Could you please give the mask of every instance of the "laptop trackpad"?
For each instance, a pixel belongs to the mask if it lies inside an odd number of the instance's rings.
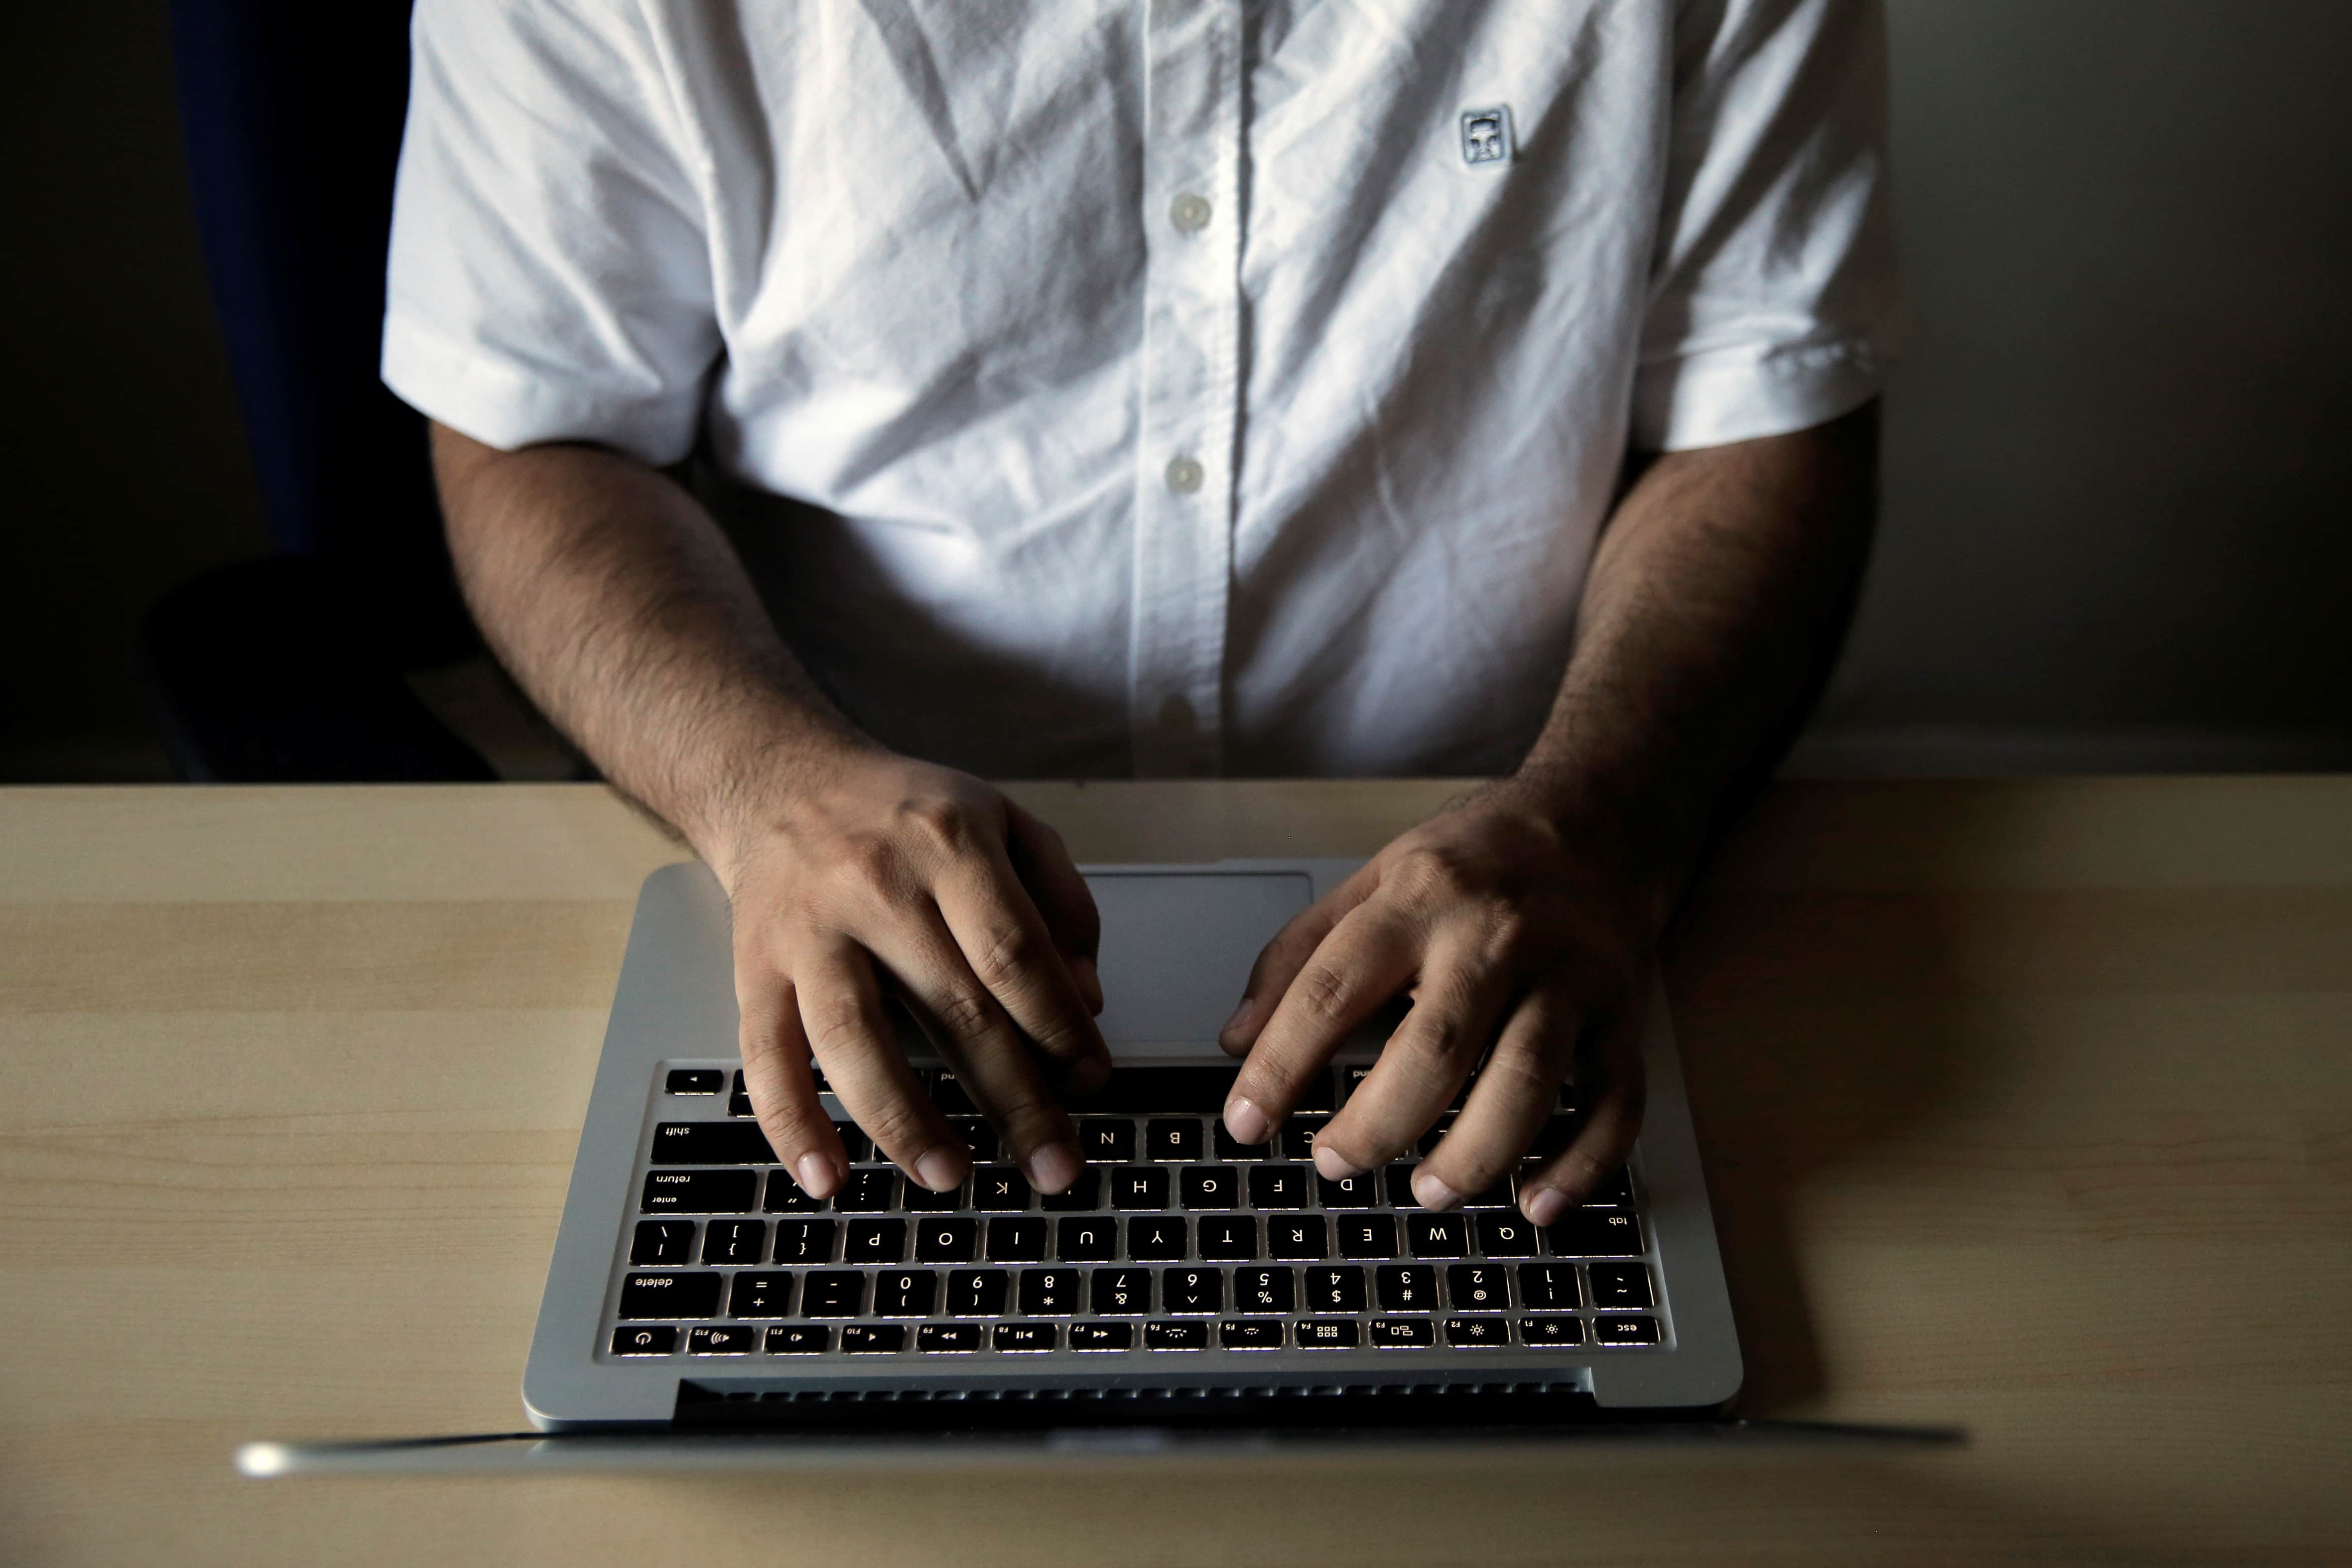
[[[1098,963],[1106,1006],[1098,1021],[1106,1041],[1113,1046],[1154,1044],[1211,1045],[1237,1003],[1263,945],[1313,900],[1312,879],[1299,872],[1092,873],[1086,878],[1100,913],[1102,931]]]

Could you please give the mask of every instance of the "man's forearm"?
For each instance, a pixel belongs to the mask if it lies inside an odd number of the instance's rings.
[[[1638,476],[1612,516],[1587,580],[1572,655],[1549,720],[1509,787],[1529,791],[1551,816],[1611,839],[1594,849],[1625,856],[1621,870],[1643,883],[1662,921],[1727,793],[1800,717],[1836,654],[1850,617],[1874,523],[1878,411],[1874,405],[1809,432],[1657,458]]]
[[[454,558],[467,601],[497,655],[541,706],[621,788],[680,829],[708,858],[757,790],[789,783],[797,766],[830,749],[867,743],[802,673],[768,618],[737,557],[707,511],[672,479],[600,447],[560,444],[504,453],[436,426],[433,447]]]

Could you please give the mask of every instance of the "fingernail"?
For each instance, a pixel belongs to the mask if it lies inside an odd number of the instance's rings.
[[[795,1166],[799,1185],[810,1195],[820,1199],[830,1196],[836,1184],[835,1167],[830,1158],[816,1152],[808,1152],[800,1157]]]
[[[1075,1151],[1064,1144],[1047,1144],[1032,1153],[1025,1163],[1025,1172],[1033,1186],[1045,1193],[1057,1194],[1067,1189],[1080,1173],[1081,1164]]]
[[[1229,1100],[1223,1110],[1223,1121],[1235,1142],[1246,1145],[1261,1144],[1266,1141],[1269,1130],[1267,1118],[1248,1098],[1236,1097]]]
[[[1420,1169],[1412,1177],[1412,1187],[1416,1199],[1423,1208],[1431,1210],[1446,1210],[1458,1206],[1462,1196],[1433,1173]]]
[[[1555,1189],[1544,1188],[1528,1195],[1525,1204],[1525,1211],[1531,1221],[1539,1226],[1549,1226],[1558,1222],[1564,1215],[1569,1205],[1563,1194]]]
[[[917,1178],[929,1190],[938,1193],[949,1192],[961,1184],[964,1163],[949,1149],[942,1147],[929,1150],[916,1161],[915,1167]]]
[[[1318,1143],[1313,1146],[1313,1161],[1319,1173],[1327,1179],[1339,1180],[1360,1173],[1361,1168],[1354,1165],[1328,1146]]]

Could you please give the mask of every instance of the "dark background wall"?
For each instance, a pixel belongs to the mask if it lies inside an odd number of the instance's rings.
[[[1892,0],[1904,227],[1918,334],[1890,396],[1886,534],[1848,660],[1797,763],[1809,771],[1985,771],[2166,767],[2352,767],[2352,640],[2341,605],[2352,579],[2352,103],[2338,84],[2352,47],[2352,5],[2325,0]],[[0,11],[0,780],[164,777],[165,763],[137,714],[126,650],[136,611],[169,582],[261,548],[261,532],[184,190],[161,4],[21,0]]]

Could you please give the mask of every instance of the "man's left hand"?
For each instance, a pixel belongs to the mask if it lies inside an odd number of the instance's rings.
[[[1371,1071],[1313,1142],[1318,1171],[1333,1178],[1378,1168],[1408,1153],[1479,1069],[1462,1110],[1412,1175],[1413,1196],[1427,1209],[1448,1209],[1497,1184],[1516,1168],[1557,1110],[1561,1084],[1573,1077],[1580,1118],[1570,1142],[1521,1178],[1519,1207],[1537,1225],[1554,1223],[1629,1156],[1643,1117],[1644,1090],[1639,1044],[1666,900],[1657,887],[1620,869],[1622,846],[1546,809],[1535,791],[1506,780],[1410,831],[1281,931],[1263,951],[1221,1045],[1246,1057],[1224,1110],[1225,1126],[1243,1143],[1265,1142],[1351,1034],[1402,992],[1412,1004]]]

